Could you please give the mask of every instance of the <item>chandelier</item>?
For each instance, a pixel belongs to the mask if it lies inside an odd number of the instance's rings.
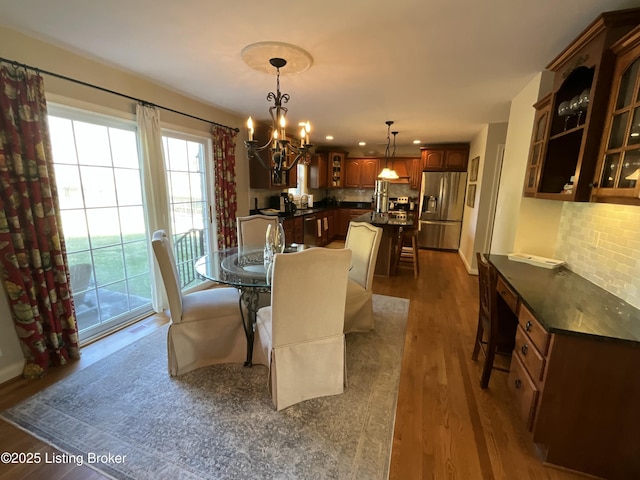
[[[245,142],[249,159],[256,159],[263,167],[271,172],[274,184],[284,184],[283,172],[288,172],[300,162],[308,165],[310,161],[310,151],[313,146],[309,142],[309,135],[311,127],[309,122],[299,124],[300,128],[299,139],[287,137],[286,128],[286,117],[288,110],[284,105],[289,102],[290,96],[280,91],[280,69],[286,65],[287,61],[282,58],[272,58],[268,61],[276,70],[276,92],[269,92],[266,99],[274,104],[268,108],[271,119],[271,134],[264,145],[259,145],[258,141],[254,139],[254,127],[253,120],[250,116],[247,122],[249,140]],[[266,161],[263,156],[267,157]]]
[[[391,168],[389,168],[390,151],[391,141],[390,134],[393,134],[393,152],[391,155],[391,159],[392,165],[395,160],[396,142],[396,136],[398,133],[398,131],[391,132],[390,129],[394,122],[392,121],[386,121],[387,128],[387,143],[385,151],[385,165],[383,169],[378,176],[379,179],[386,180],[392,180],[400,178],[395,171]]]

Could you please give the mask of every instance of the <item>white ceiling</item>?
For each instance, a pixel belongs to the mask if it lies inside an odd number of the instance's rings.
[[[266,118],[268,106],[265,95],[275,89],[275,76],[254,71],[241,60],[240,51],[248,44],[269,40],[294,44],[310,52],[314,63],[308,71],[288,76],[282,69],[281,90],[290,94],[288,121],[310,120],[314,128],[311,137],[314,144],[326,143],[325,135],[334,135],[334,144],[350,148],[362,140],[369,142],[365,150],[385,151],[387,120],[393,120],[399,147],[419,138],[424,143],[471,140],[487,123],[508,121],[509,101],[601,12],[640,6],[640,0],[449,0],[321,0],[296,1],[128,0],[91,1],[83,0],[0,0],[0,24],[99,60],[116,65],[195,98],[246,117]]]

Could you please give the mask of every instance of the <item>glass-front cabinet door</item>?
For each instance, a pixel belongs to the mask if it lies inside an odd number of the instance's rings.
[[[545,154],[545,150],[548,133],[548,128],[551,109],[551,95],[547,95],[535,105],[536,113],[529,157],[525,179],[524,192],[524,196],[534,196],[537,191],[541,166]]]
[[[608,120],[603,139],[601,160],[598,172],[597,187],[594,191],[594,199],[603,202],[637,203],[640,198],[640,186],[638,181],[640,174],[640,34],[635,47],[626,49],[617,59],[612,95],[610,101],[608,113]]]

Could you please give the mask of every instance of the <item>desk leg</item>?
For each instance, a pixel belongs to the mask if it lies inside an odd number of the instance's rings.
[[[244,366],[248,367],[252,366],[252,358],[254,342],[256,319],[259,301],[259,296],[260,290],[256,288],[240,288],[240,294],[239,305],[245,333],[247,340],[247,357]],[[243,305],[247,308],[248,317],[245,317]]]

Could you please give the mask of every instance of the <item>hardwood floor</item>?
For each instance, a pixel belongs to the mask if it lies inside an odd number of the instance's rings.
[[[479,383],[481,362],[472,362],[471,357],[477,317],[477,277],[468,275],[457,253],[420,250],[420,275],[416,281],[411,268],[401,268],[397,277],[375,277],[374,293],[410,298],[409,314],[395,425],[390,476],[390,480],[436,479],[516,479],[583,480],[589,477],[543,465],[535,455],[533,446],[507,391],[507,374],[494,370],[488,390],[480,390]],[[39,381],[13,380],[0,386],[0,411],[8,408],[76,370],[83,368],[167,322],[165,316],[154,316],[84,348],[82,358],[67,368],[55,370]],[[0,480],[22,478],[55,480],[92,479],[106,478],[85,466],[66,465],[46,466],[0,464]],[[33,452],[53,452],[51,447],[1,420],[0,425],[0,451]]]

